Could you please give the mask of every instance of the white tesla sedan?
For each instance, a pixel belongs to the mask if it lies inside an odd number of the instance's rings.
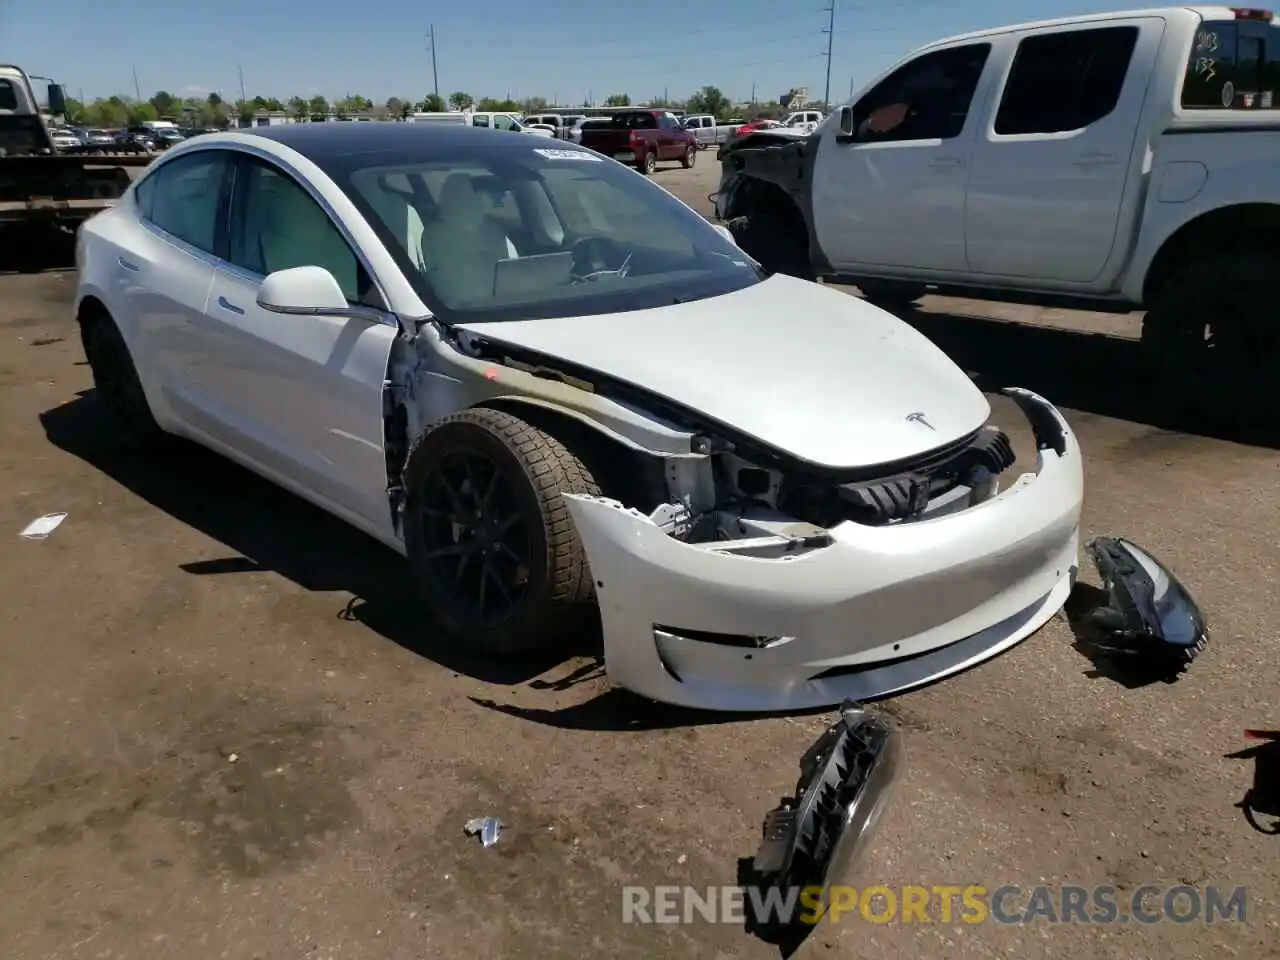
[[[1037,470],[1006,480],[1015,458],[981,391],[931,342],[889,313],[822,286],[764,273],[717,229],[644,176],[584,148],[462,127],[403,124],[310,124],[205,136],[177,146],[149,167],[115,208],[90,219],[79,232],[77,316],[100,398],[133,446],[180,434],[240,462],[405,554],[422,595],[423,628],[501,655],[557,642],[581,613],[601,617],[607,669],[616,683],[657,700],[717,709],[770,710],[818,706],[906,689],[981,662],[1032,634],[1062,606],[1075,576],[1083,485],[1080,448],[1062,415],[1036,394],[1010,389],[1038,438]]]

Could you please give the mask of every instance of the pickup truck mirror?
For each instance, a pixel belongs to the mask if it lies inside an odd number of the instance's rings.
[[[64,89],[60,84],[50,83],[47,89],[47,101],[50,114],[55,115],[65,115],[66,111],[66,99]]]

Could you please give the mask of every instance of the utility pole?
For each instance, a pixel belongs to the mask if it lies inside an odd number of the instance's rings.
[[[433,89],[435,97],[439,99],[439,91],[435,29],[433,23],[426,37],[429,41],[432,61],[433,83]]]
[[[824,113],[830,113],[830,88],[832,57],[834,38],[834,19],[836,0],[831,0],[831,6],[825,10],[829,13],[829,20],[828,27],[823,31],[827,36],[827,47],[825,54],[827,60],[826,73],[826,82],[824,98]]]
[[[850,81],[849,92],[849,99],[852,100],[854,93],[854,78],[851,77]]]
[[[752,86],[751,95],[751,104],[753,109],[757,103],[756,92],[756,83],[753,82]]]
[[[240,86],[241,98],[242,103],[248,101],[242,65],[238,64],[239,86]]]
[[[135,94],[138,101],[142,101],[139,82],[135,64],[132,70],[135,89]]]

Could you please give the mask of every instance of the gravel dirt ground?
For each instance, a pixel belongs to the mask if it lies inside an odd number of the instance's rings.
[[[564,659],[499,664],[439,644],[419,625],[401,561],[360,534],[223,460],[190,447],[143,460],[118,454],[96,402],[70,313],[72,272],[0,276],[0,523],[10,546],[0,551],[4,627],[0,671],[0,950],[4,958],[321,958],[778,956],[778,948],[732,924],[623,924],[622,886],[735,884],[740,859],[754,854],[762,816],[794,783],[798,757],[829,719],[823,715],[745,719],[672,710],[611,690],[586,646]],[[1212,436],[1167,421],[1159,392],[1126,384],[1136,359],[1130,319],[929,298],[912,320],[988,384],[1022,383],[1065,405],[1087,456],[1086,536],[1121,533],[1152,549],[1185,581],[1212,620],[1211,647],[1177,682],[1151,681],[1088,655],[1064,617],[995,662],[882,705],[902,728],[909,765],[857,884],[1116,885],[1121,903],[1139,885],[1248,888],[1246,923],[984,924],[844,921],[820,926],[801,950],[818,957],[1275,957],[1280,938],[1280,837],[1253,829],[1238,805],[1267,766],[1237,757],[1245,726],[1280,726],[1280,624],[1275,583],[1280,572],[1279,456],[1263,431]],[[704,153],[694,171],[662,170],[656,179],[704,211],[715,182],[713,157]],[[491,813],[507,827],[489,850],[462,835],[466,819]],[[55,510],[70,514],[45,542],[16,535],[32,518]],[[821,344],[798,344],[785,366],[822,375]]]

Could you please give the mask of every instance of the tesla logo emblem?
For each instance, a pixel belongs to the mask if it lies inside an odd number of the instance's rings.
[[[936,428],[934,427],[927,421],[923,412],[914,412],[907,415],[906,420],[910,422],[918,423],[926,427],[931,430],[936,432]]]

